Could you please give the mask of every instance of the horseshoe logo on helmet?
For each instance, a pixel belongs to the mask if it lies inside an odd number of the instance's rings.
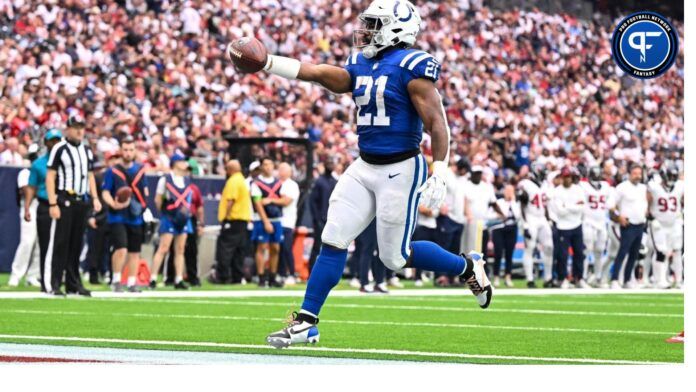
[[[399,15],[398,10],[399,6],[401,3],[400,1],[396,1],[394,7],[393,12],[395,17],[401,22],[405,22],[411,19],[413,12],[413,11],[409,5],[405,5],[408,11],[408,15],[406,17],[400,18]]]

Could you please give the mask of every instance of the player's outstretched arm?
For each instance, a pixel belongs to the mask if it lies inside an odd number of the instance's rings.
[[[449,129],[441,99],[433,81],[421,77],[410,81],[407,86],[410,98],[424,125],[424,129],[430,133],[433,158],[432,170],[433,174],[420,188],[422,204],[430,208],[438,208],[444,200],[446,193],[446,186],[445,179],[447,174],[449,157]]]
[[[281,56],[269,55],[264,70],[270,73],[290,79],[296,79],[316,83],[335,93],[346,93],[351,91],[351,81],[350,74],[343,68],[325,64],[319,64],[303,63],[298,60]]]

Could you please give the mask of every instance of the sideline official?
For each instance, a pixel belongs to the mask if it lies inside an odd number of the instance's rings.
[[[96,183],[92,170],[94,158],[92,152],[83,142],[85,122],[80,115],[71,115],[67,123],[65,138],[52,149],[48,159],[48,169],[46,177],[46,187],[49,206],[49,213],[52,219],[50,229],[50,237],[45,266],[45,287],[48,292],[57,295],[64,295],[60,289],[64,272],[65,274],[65,286],[67,294],[76,294],[84,296],[91,296],[91,292],[83,287],[79,272],[79,258],[82,248],[89,205],[86,198],[90,195],[94,211],[99,212],[102,207],[98,197]]]

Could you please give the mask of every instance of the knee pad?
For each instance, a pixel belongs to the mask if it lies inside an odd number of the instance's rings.
[[[659,251],[656,251],[656,261],[659,262],[664,262],[666,258],[666,255],[663,253]]]
[[[347,249],[352,239],[346,238],[348,237],[343,231],[341,225],[335,222],[330,221],[326,223],[326,224],[321,235],[321,239],[323,244],[327,244],[339,249]]]

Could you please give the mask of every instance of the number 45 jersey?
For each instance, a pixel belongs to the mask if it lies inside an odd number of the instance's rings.
[[[652,204],[650,210],[655,219],[662,223],[670,226],[682,219],[682,201],[684,193],[684,183],[681,179],[674,183],[671,189],[666,189],[662,184],[652,180],[648,184],[648,190],[652,196]]]
[[[354,53],[346,60],[345,69],[350,73],[353,97],[357,110],[356,116],[359,150],[364,153],[383,156],[397,154],[418,149],[422,138],[423,124],[410,98],[407,87],[412,79],[423,78],[436,82],[439,78],[440,64],[428,53],[414,49],[391,48],[372,59],[367,59],[360,53]]]

